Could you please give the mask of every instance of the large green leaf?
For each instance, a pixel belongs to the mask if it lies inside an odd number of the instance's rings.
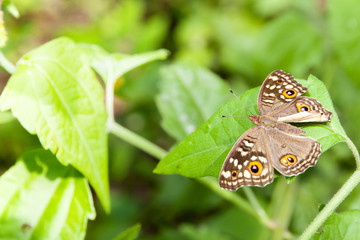
[[[163,69],[162,74],[162,78],[160,84],[160,92],[156,100],[157,105],[162,116],[162,126],[169,134],[179,141],[183,139],[191,133],[214,113],[213,112],[229,98],[228,87],[220,78],[210,72],[198,67],[194,67],[179,65],[172,65]]]
[[[27,153],[17,161],[18,162],[0,177],[0,239],[62,239],[66,240],[71,239],[84,239],[86,231],[87,219],[95,219],[95,212],[90,188],[86,179],[77,171],[71,166],[65,167],[59,163],[51,153],[44,150],[37,150]]]
[[[223,162],[226,156],[235,142],[245,131],[254,126],[252,122],[246,118],[221,118],[221,115],[238,116],[246,116],[250,114],[237,99],[233,99],[219,108],[212,117],[191,134],[163,159],[159,163],[154,171],[155,173],[170,174],[179,174],[190,177],[195,177],[212,176],[217,177]],[[324,84],[312,75],[307,81],[299,80],[299,82],[310,89],[307,95],[318,99],[323,105],[326,108],[333,112],[332,122],[328,123],[315,123],[303,124],[303,128],[307,131],[306,135],[314,138],[321,142],[323,152],[338,142],[344,140],[346,136],[340,124],[338,117],[332,104],[331,99]],[[256,104],[259,88],[255,88],[248,91],[241,96],[241,100],[248,106],[253,113],[258,112]]]
[[[360,239],[360,231],[359,227],[360,221],[360,210],[351,210],[353,211],[348,211],[340,213],[333,213],[326,221],[322,227],[322,229],[320,232],[313,236],[312,240],[339,240],[337,239],[346,240],[355,240]]]
[[[108,165],[107,136],[105,130],[106,114],[103,102],[104,96],[100,85],[82,53],[74,42],[66,38],[61,38],[52,41],[26,54],[18,63],[17,69],[10,79],[3,92],[0,99],[1,111],[11,109],[13,114],[17,118],[27,131],[38,136],[45,149],[50,149],[64,165],[71,164],[88,178],[98,195],[105,209],[109,210],[110,206],[108,180]]]

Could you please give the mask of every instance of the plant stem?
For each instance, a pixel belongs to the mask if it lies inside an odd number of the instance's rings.
[[[198,178],[197,180],[202,183],[208,187],[220,196],[232,203],[236,206],[255,218],[261,223],[270,229],[272,229],[275,227],[275,223],[271,220],[258,202],[256,198],[251,189],[246,190],[249,200],[249,202],[246,201],[238,195],[230,191],[225,191],[219,188],[217,181],[211,178],[205,177],[203,178]]]
[[[4,68],[4,69],[7,73],[12,74],[15,72],[16,68],[3,54],[0,50],[0,66]]]
[[[272,221],[266,213],[265,211],[257,200],[252,190],[248,187],[244,187],[243,190],[249,201],[252,206],[252,210],[253,208],[255,210],[257,214],[261,219],[270,229],[274,228],[276,224]]]
[[[232,203],[236,206],[242,209],[250,215],[257,219],[260,222],[264,222],[268,221],[261,217],[263,216],[258,215],[256,211],[253,211],[253,209],[251,205],[246,201],[238,195],[230,191],[225,191],[220,188],[219,187],[216,180],[215,182],[214,179],[208,177],[204,177],[202,178],[198,178],[197,180],[205,185],[222,197]]]
[[[356,147],[352,141],[347,137],[346,138],[346,143],[352,152],[354,156],[356,164],[356,170],[360,170],[360,156],[358,151]]]
[[[347,196],[357,185],[360,181],[360,170],[356,170],[352,175],[344,184],[326,205],[322,210],[314,219],[303,233],[299,238],[299,240],[306,240],[311,238],[311,237],[317,230],[325,221],[335,210],[339,205]]]
[[[297,183],[298,182],[294,181],[290,184],[287,184],[285,178],[282,178],[277,181],[273,194],[271,205],[271,209],[270,213],[273,220],[277,225],[272,234],[272,238],[270,239],[277,240],[293,238],[295,237],[289,232],[285,230],[288,228],[294,206],[296,193]]]
[[[140,136],[124,127],[116,123],[110,123],[108,127],[109,127],[109,131],[118,137],[138,148],[141,149],[147,153],[158,159],[160,159],[164,158],[167,153],[166,151],[149,141]]]

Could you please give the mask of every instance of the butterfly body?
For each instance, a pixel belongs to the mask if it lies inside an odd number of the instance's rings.
[[[315,165],[321,152],[321,144],[316,140],[309,137],[303,136],[306,132],[304,130],[285,122],[323,122],[330,121],[332,113],[322,107],[322,106],[315,98],[300,96],[309,90],[294,80],[292,76],[280,70],[275,70],[265,80],[260,91],[258,99],[258,107],[261,115],[257,115],[249,116],[249,118],[256,126],[248,130],[240,137],[231,150],[226,158],[219,176],[219,181],[220,187],[226,189],[234,191],[240,187],[245,186],[264,186],[272,182],[274,178],[274,168],[283,175],[288,176],[295,176],[303,172],[308,168]]]

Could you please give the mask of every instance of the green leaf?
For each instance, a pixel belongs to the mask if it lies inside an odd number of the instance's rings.
[[[228,236],[223,234],[224,233],[219,232],[215,229],[211,227],[204,225],[197,227],[194,226],[189,224],[184,224],[179,227],[179,231],[190,240],[228,240],[233,239]]]
[[[358,87],[360,86],[358,79],[360,73],[360,69],[353,64],[360,61],[360,47],[358,43],[360,38],[360,17],[358,10],[360,7],[360,2],[356,0],[345,0],[343,1],[329,1],[328,8],[328,12],[330,39],[336,53],[337,57],[344,68],[346,70],[347,74]]]
[[[17,9],[15,5],[14,5],[12,0],[4,0],[2,4],[5,9],[15,18],[19,18],[20,15],[18,10]]]
[[[81,48],[87,55],[92,66],[95,70],[101,77],[105,83],[109,80],[114,81],[126,73],[140,66],[149,62],[157,60],[166,59],[169,54],[168,50],[162,49],[155,51],[140,54],[132,55],[128,55],[116,53],[114,54],[110,54],[100,47],[96,45],[88,44],[78,44]]]
[[[163,159],[159,163],[154,171],[155,173],[168,174],[179,174],[190,177],[196,177],[211,176],[218,177],[221,167],[226,156],[239,137],[247,130],[254,126],[252,122],[245,118],[221,118],[221,115],[236,116],[246,116],[250,114],[237,99],[233,99],[219,108],[212,117],[191,134]],[[310,89],[307,95],[318,99],[323,105],[327,109],[333,113],[332,121],[329,123],[310,123],[303,126],[307,133],[306,135],[314,138],[321,142],[323,152],[335,144],[340,141],[344,141],[346,136],[341,126],[337,115],[333,106],[328,92],[324,84],[311,75],[307,81],[303,80],[299,82]],[[259,90],[259,86],[246,92],[240,97],[244,105],[248,106],[253,113],[258,112],[256,104]]]
[[[44,150],[35,150],[25,154],[18,160],[16,164],[1,176],[0,181],[0,239],[84,239],[86,231],[87,219],[95,219],[95,212],[90,188],[86,179],[77,171],[71,166],[65,167],[59,163],[55,157],[49,152]]]
[[[178,141],[182,140],[191,133],[214,113],[215,110],[228,99],[230,95],[228,92],[229,87],[218,77],[212,73],[204,69],[197,67],[193,67],[181,65],[174,65],[166,67],[162,71],[162,78],[160,82],[160,92],[156,99],[157,106],[162,116],[162,125],[169,135],[173,137]]]
[[[140,230],[141,228],[141,224],[138,223],[129,228],[113,239],[114,240],[133,240],[137,238]]]
[[[107,136],[105,130],[106,114],[103,102],[104,98],[102,89],[86,60],[75,43],[66,38],[58,38],[26,54],[18,63],[17,70],[11,77],[0,98],[0,106],[2,111],[11,109],[13,114],[20,122],[26,130],[32,134],[37,134],[43,147],[52,151],[63,165],[71,164],[87,177],[98,195],[106,211],[110,208],[108,180],[108,165]]]
[[[336,240],[340,239],[345,240],[352,240],[360,239],[360,231],[359,227],[360,223],[360,210],[351,210],[353,211],[348,211],[340,213],[334,213],[327,219],[322,228],[321,232],[316,234],[312,239],[323,240]]]

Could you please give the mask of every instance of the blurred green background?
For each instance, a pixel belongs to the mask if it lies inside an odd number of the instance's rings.
[[[171,55],[167,62],[152,63],[126,75],[118,85],[116,91],[117,121],[131,130],[168,150],[175,142],[160,126],[161,118],[155,104],[155,97],[158,93],[159,69],[164,65],[179,61],[204,67],[219,75],[239,94],[253,87],[261,85],[267,74],[276,69],[283,69],[298,78],[306,79],[311,73],[326,83],[345,130],[354,143],[359,148],[360,110],[360,13],[360,2],[356,0],[333,1],[321,0],[278,0],[200,1],[160,0],[156,1],[136,0],[112,1],[90,0],[55,0],[49,1],[13,0],[22,17],[15,19],[5,12],[5,22],[9,40],[3,52],[14,63],[26,52],[58,36],[68,36],[76,41],[98,44],[110,52],[119,52],[131,54],[163,48],[170,50]],[[107,216],[96,199],[98,217],[88,225],[87,240],[110,239],[137,222],[143,224],[139,239],[267,239],[272,234],[254,219],[194,180],[179,176],[162,176],[151,173],[158,161],[114,136],[109,136],[112,212]],[[351,153],[344,144],[338,144],[322,155],[316,167],[304,173],[292,183],[297,195],[291,200],[296,201],[291,217],[289,229],[296,234],[300,234],[315,216],[320,205],[327,202],[355,169],[355,163]],[[27,150],[40,146],[36,137],[28,134],[16,121],[0,125],[0,171],[4,172],[13,164],[16,158]],[[283,187],[284,179],[280,178],[266,188],[253,188],[261,203],[267,206],[273,195]],[[360,209],[360,190],[356,189],[342,204],[338,210]],[[1,72],[0,77],[2,87],[10,76]],[[243,195],[241,190],[237,193]]]

